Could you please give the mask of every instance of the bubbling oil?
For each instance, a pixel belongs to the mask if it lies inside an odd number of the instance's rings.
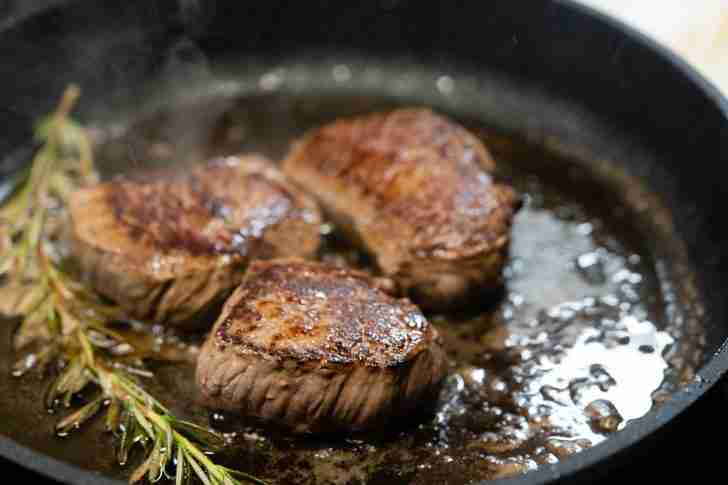
[[[196,406],[192,364],[182,362],[154,364],[155,377],[144,384],[177,414],[224,431],[230,446],[217,459],[277,484],[462,484],[528,472],[601,442],[651,410],[657,397],[692,375],[699,348],[684,338],[664,309],[666,300],[680,303],[682,296],[665,293],[670,272],[658,275],[656,257],[640,242],[649,230],[632,220],[633,210],[615,194],[597,201],[590,195],[607,193],[598,181],[565,160],[465,119],[461,119],[491,147],[499,167],[497,177],[514,185],[524,198],[524,206],[515,218],[510,254],[501,291],[483,295],[467,308],[454,313],[427,315],[443,336],[452,367],[436,403],[423,403],[421,412],[378,434],[314,437],[292,437]],[[130,159],[151,166],[194,162],[216,155],[255,151],[278,159],[304,130],[343,115],[393,108],[402,102],[387,98],[360,96],[318,96],[274,93],[165,108],[122,128],[98,129],[100,166],[109,174],[128,168]],[[0,389],[18,394],[10,406],[0,401],[0,416],[17,416],[17,426],[3,426],[1,432],[50,454],[113,475],[124,475],[108,460],[88,458],[86,442],[108,442],[100,426],[92,426],[58,444],[47,444],[51,437],[25,431],[34,399],[44,383],[29,378],[13,381],[1,375]],[[323,259],[372,269],[369,258],[348,245],[328,221],[320,228],[325,240]],[[202,118],[210,132],[195,135],[194,151],[179,141],[179,120],[189,120]],[[456,86],[451,78],[439,76],[436,89],[451,92]],[[270,73],[259,81],[266,92],[280,81]],[[334,74],[335,82],[345,82],[352,73],[339,65]],[[33,412],[33,420],[52,430],[52,418]],[[10,353],[6,346],[0,356],[6,368]],[[201,337],[192,338],[191,345],[199,344]]]

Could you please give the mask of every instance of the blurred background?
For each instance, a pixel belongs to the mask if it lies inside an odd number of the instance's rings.
[[[678,53],[724,92],[728,94],[728,0],[579,0],[584,4],[616,17]],[[725,481],[724,460],[724,446],[713,446],[706,438],[718,437],[728,433],[728,425],[720,418],[728,408],[728,380],[724,379],[723,385],[714,387],[699,403],[675,420],[660,446],[656,448],[639,448],[640,453],[633,456],[633,466],[614,471],[607,481],[592,483],[605,485],[631,479],[647,472],[655,483],[662,480],[700,479],[700,475],[714,477],[722,476],[720,483]],[[0,0],[0,29],[20,18],[58,0]],[[0,458],[0,471],[8,475],[24,478],[31,483],[51,483]]]
[[[728,94],[728,0],[575,0],[617,18],[659,41],[684,57],[724,91]],[[18,19],[48,5],[59,3],[59,0],[0,0],[0,29]]]
[[[643,32],[649,35],[678,53],[699,69],[702,73],[722,89],[724,93],[728,93],[728,0],[579,0],[585,4],[616,17]]]

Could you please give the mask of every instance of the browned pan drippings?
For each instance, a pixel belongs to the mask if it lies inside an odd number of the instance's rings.
[[[525,205],[516,217],[504,290],[486,295],[458,313],[427,315],[445,337],[445,345],[453,367],[432,413],[425,404],[421,413],[381,434],[318,438],[293,438],[251,426],[242,429],[226,416],[209,413],[194,403],[193,368],[187,364],[154,364],[155,378],[148,383],[148,388],[177,413],[231,432],[229,452],[220,460],[279,484],[351,484],[368,483],[463,484],[479,478],[491,478],[520,473],[557,460],[599,442],[650,410],[655,400],[664,399],[674,387],[690,379],[702,356],[691,340],[678,340],[683,331],[675,315],[696,303],[683,297],[683,281],[670,281],[671,269],[682,261],[658,261],[643,242],[653,232],[645,215],[639,216],[576,164],[470,123],[494,153],[500,172],[524,196]],[[129,130],[110,139],[99,150],[101,165],[112,169],[127,165],[131,152],[136,160],[149,160],[160,166],[172,160],[191,164],[196,154],[213,155],[257,151],[276,158],[285,152],[291,139],[311,127],[340,115],[391,107],[384,99],[269,96],[206,104],[205,110],[218,109],[206,146],[177,155],[173,139],[165,130],[167,120],[192,118],[201,106],[184,108],[132,124]],[[43,410],[40,397],[46,384],[37,377],[10,378],[9,325],[3,325],[0,353],[0,431],[18,441],[62,459],[120,477],[129,472],[114,465],[111,441],[97,422],[66,439],[50,438],[55,418]],[[321,258],[368,268],[368,258],[347,247],[330,223],[320,227],[325,240]],[[672,302],[670,313],[665,311],[667,299]]]

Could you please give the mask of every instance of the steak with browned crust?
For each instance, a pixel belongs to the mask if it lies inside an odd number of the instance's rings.
[[[196,377],[202,403],[209,407],[276,424],[297,432],[360,430],[372,428],[427,402],[446,373],[446,360],[436,331],[409,300],[392,297],[379,288],[376,279],[358,271],[326,264],[296,260],[255,261],[250,267],[243,282],[227,301],[198,358]]]
[[[284,173],[318,198],[323,206],[350,237],[372,255],[383,273],[394,278],[423,307],[440,307],[461,301],[471,290],[497,286],[507,253],[511,223],[520,200],[509,186],[494,183],[489,173],[495,164],[481,141],[460,126],[426,109],[402,109],[396,111],[340,120],[310,132],[294,145],[284,164]]]
[[[248,263],[253,259],[286,256],[313,256],[319,247],[320,214],[314,201],[284,180],[283,176],[269,161],[257,156],[219,158],[190,172],[176,173],[168,171],[135,175],[82,189],[73,194],[69,206],[71,221],[71,251],[78,261],[83,277],[99,292],[116,302],[132,317],[149,321],[188,326],[204,312],[220,304],[239,282]]]

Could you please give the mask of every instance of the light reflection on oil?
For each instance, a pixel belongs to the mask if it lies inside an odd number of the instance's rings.
[[[540,208],[536,196],[518,216],[513,231],[511,262],[506,272],[507,288],[506,302],[497,312],[502,325],[486,331],[481,339],[491,351],[472,357],[473,365],[462,366],[458,377],[451,382],[437,419],[444,427],[456,421],[456,415],[470,412],[467,395],[474,392],[486,398],[493,419],[489,429],[478,438],[486,451],[499,454],[519,450],[524,467],[536,455],[541,456],[540,462],[549,462],[555,456],[571,454],[574,450],[599,443],[634,420],[646,414],[653,406],[652,394],[659,388],[669,367],[664,355],[674,341],[668,332],[657,328],[647,304],[651,289],[644,286],[650,279],[640,257],[626,253],[617,240],[609,238],[595,239],[595,229],[602,229],[600,220],[584,221],[578,209],[548,210]],[[442,443],[448,443],[448,433],[444,433]],[[524,419],[514,423],[513,415]],[[469,324],[477,326],[477,317]]]

